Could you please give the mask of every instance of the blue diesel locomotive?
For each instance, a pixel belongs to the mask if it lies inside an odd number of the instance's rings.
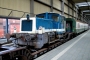
[[[65,17],[61,16],[60,14],[54,13],[50,13],[46,12],[48,13],[37,14],[36,17],[30,17],[30,19],[27,15],[27,18],[21,18],[20,21],[20,32],[18,33],[13,33],[12,36],[13,34],[15,38],[18,38],[17,42],[18,41],[16,44],[21,45],[29,45],[34,47],[35,48],[41,48],[46,44],[50,44],[57,41],[60,41],[59,37],[60,38],[63,36],[61,35],[65,33]]]

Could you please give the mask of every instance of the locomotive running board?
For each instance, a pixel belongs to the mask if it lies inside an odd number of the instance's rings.
[[[49,42],[49,44],[53,43],[60,40],[61,39],[57,39],[51,42]]]

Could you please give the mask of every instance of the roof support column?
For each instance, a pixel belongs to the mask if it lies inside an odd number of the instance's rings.
[[[51,7],[50,8],[50,12],[53,12],[53,0],[50,0]]]
[[[85,15],[84,12],[82,18],[83,16],[83,20],[87,20],[85,19]]]
[[[70,9],[68,6],[68,14],[71,14],[70,13]],[[70,6],[69,2],[68,0],[68,5]],[[68,16],[69,19],[69,15]]]
[[[78,13],[77,15],[78,12],[76,7],[75,11],[76,9],[76,14],[75,15],[77,21],[78,18]]]
[[[72,18],[74,18],[74,12],[73,8],[74,10],[74,5],[72,5],[72,9],[73,7],[72,12]]]
[[[6,18],[6,35],[8,32],[8,18]]]
[[[64,15],[64,0],[61,0],[61,12],[62,10],[61,14]]]
[[[8,19],[7,17],[6,19],[6,28],[4,33],[5,37],[7,33],[8,35],[9,31],[8,28],[9,30]],[[7,41],[8,43],[8,39],[7,37]]]
[[[83,11],[82,14],[82,20],[84,21],[83,15]]]
[[[30,0],[30,16],[33,17],[34,17],[34,0]]]

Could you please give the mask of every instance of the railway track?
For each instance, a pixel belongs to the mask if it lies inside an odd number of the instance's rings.
[[[56,42],[48,46],[47,48],[43,48],[35,52],[31,53],[31,60],[35,59],[40,56],[48,52],[57,47],[61,45],[62,44],[59,40],[59,42]]]

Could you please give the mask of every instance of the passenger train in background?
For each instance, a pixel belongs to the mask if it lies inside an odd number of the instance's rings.
[[[20,21],[20,32],[18,33],[14,33],[10,36],[17,39],[18,42],[16,44],[25,46],[29,45],[27,46],[31,46],[37,49],[39,49],[46,45],[48,45],[57,41],[59,41],[63,43],[64,42],[71,38],[72,38],[78,34],[84,31],[88,30],[88,24],[86,23],[80,22],[82,21],[75,20],[72,18],[66,18],[63,16],[57,13],[47,12],[45,13],[37,14],[36,17],[29,17],[29,15],[27,15],[27,18],[21,18]]]

